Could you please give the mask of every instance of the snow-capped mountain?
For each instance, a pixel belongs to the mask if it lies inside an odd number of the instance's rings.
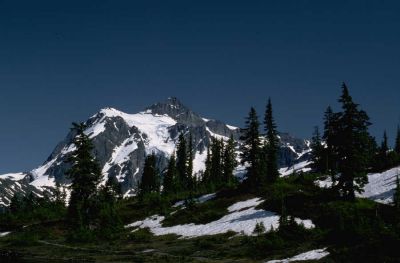
[[[199,174],[204,168],[204,163],[206,156],[206,150],[212,137],[228,139],[232,135],[238,141],[240,136],[240,129],[216,120],[204,118],[188,108],[175,98],[169,98],[165,101],[153,104],[141,112],[134,114],[128,114],[113,108],[104,108],[86,121],[88,127],[85,132],[93,141],[95,147],[94,153],[102,169],[104,180],[110,176],[115,176],[121,183],[125,195],[134,194],[137,184],[141,177],[145,156],[153,152],[159,157],[159,168],[162,169],[166,167],[168,159],[174,152],[178,136],[182,131],[187,136],[192,133],[195,156],[194,163],[194,172]],[[75,148],[72,142],[75,135],[74,132],[70,132],[63,141],[58,144],[43,165],[29,172],[4,175],[0,176],[0,205],[7,205],[14,192],[25,192],[33,190],[39,192],[49,187],[53,187],[56,182],[67,184],[69,179],[64,175],[70,166],[65,161],[67,157]],[[288,167],[298,164],[304,164],[308,159],[310,150],[308,141],[295,138],[286,133],[280,133],[281,147],[279,158],[280,168]]]

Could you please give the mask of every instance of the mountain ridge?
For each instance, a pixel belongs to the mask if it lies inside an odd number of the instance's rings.
[[[212,137],[227,139],[232,135],[238,142],[240,135],[240,129],[217,120],[207,119],[194,112],[175,97],[170,97],[163,101],[152,104],[139,113],[129,114],[110,107],[103,108],[93,115],[85,122],[88,127],[85,132],[94,141],[94,153],[102,169],[104,180],[110,176],[115,176],[121,184],[125,196],[133,195],[141,175],[145,156],[153,152],[159,157],[158,165],[161,170],[166,167],[168,159],[175,149],[178,135],[183,132],[187,138],[190,132],[193,137],[195,150],[194,165],[194,172],[200,174],[204,167],[204,163],[206,156],[206,150],[210,143]],[[70,131],[64,139],[55,148],[43,164],[37,168],[25,173],[24,181],[15,176],[14,184],[10,180],[0,176],[0,193],[3,193],[0,204],[7,205],[14,192],[23,191],[30,191],[33,187],[39,191],[43,191],[54,187],[55,183],[68,184],[69,180],[65,177],[65,173],[69,168],[69,164],[65,162],[68,155],[74,150],[73,139],[75,135],[74,131]],[[280,133],[281,143],[281,148],[279,153],[280,167],[287,167],[306,160],[310,149],[308,141],[292,137],[287,133]],[[244,167],[239,167],[235,173],[239,176],[243,175]],[[22,183],[27,186],[19,191],[17,185]],[[7,179],[7,188],[2,186]]]

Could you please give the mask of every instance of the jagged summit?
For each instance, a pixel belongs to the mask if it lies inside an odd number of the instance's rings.
[[[205,122],[200,116],[200,115],[194,112],[189,108],[182,103],[178,98],[174,97],[169,97],[164,101],[156,103],[146,108],[146,110],[150,111],[154,114],[167,115],[181,123],[198,125]]]

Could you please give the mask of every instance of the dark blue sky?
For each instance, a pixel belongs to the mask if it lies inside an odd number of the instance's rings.
[[[280,130],[302,137],[309,137],[315,125],[320,125],[324,109],[330,104],[336,108],[341,82],[346,81],[354,98],[369,114],[374,124],[370,131],[380,139],[385,128],[392,140],[400,115],[400,6],[397,1],[277,1],[55,1],[36,1],[0,0],[0,110],[1,114],[0,135],[0,173],[29,170],[42,163],[60,140],[64,138],[72,121],[83,121],[103,107],[110,106],[132,113],[169,96],[177,96],[195,111],[207,117],[219,119],[240,127],[251,105],[255,106],[261,115],[268,97],[272,97],[276,120]]]

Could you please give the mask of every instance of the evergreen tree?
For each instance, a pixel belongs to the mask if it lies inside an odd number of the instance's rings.
[[[337,172],[337,160],[338,160],[336,147],[337,143],[337,139],[338,123],[339,113],[333,113],[332,109],[329,105],[325,112],[324,117],[324,133],[322,137],[326,144],[326,147],[324,151],[324,155],[323,159],[325,162],[325,167],[321,170],[330,174],[333,185],[334,187],[336,179],[335,175]]]
[[[189,139],[187,153],[186,175],[187,179],[186,177],[187,184],[191,195],[193,193],[195,186],[195,181],[193,175],[193,163],[194,155],[193,146],[193,142],[192,133],[189,134]]]
[[[210,150],[211,146],[211,142],[209,146],[207,149],[207,154],[205,164],[205,169],[204,171],[202,180],[204,185],[205,185],[207,189],[212,188],[210,187],[211,181],[211,154]]]
[[[84,123],[73,123],[72,130],[76,132],[76,135],[73,142],[77,149],[68,157],[68,161],[71,165],[70,169],[66,172],[71,180],[71,195],[68,210],[68,219],[72,225],[80,229],[88,228],[90,224],[92,224],[96,215],[96,207],[94,205],[97,193],[97,187],[101,178],[101,170],[97,162],[92,155],[93,145],[88,135],[84,133],[86,126]]]
[[[151,155],[146,156],[143,172],[142,179],[141,178],[140,188],[139,192],[141,196],[143,196],[150,193],[158,193],[159,191],[159,172],[156,166],[157,160],[156,156],[153,152]]]
[[[177,155],[177,165],[178,185],[181,190],[186,189],[187,185],[187,162],[188,158],[187,155],[187,143],[183,133],[180,133],[179,138],[178,136]]]
[[[320,173],[324,172],[326,163],[324,159],[325,159],[325,153],[326,155],[325,149],[322,143],[319,131],[318,126],[316,126],[311,140],[311,146],[310,144],[311,150],[312,148],[311,155],[312,167],[314,171]]]
[[[114,197],[117,199],[121,199],[122,197],[122,189],[121,185],[116,177],[117,176],[111,176],[107,178],[106,186],[107,188],[113,196]]]
[[[235,150],[235,142],[232,134],[225,147],[223,157],[223,167],[224,183],[231,187],[235,181],[235,179],[233,173],[237,165]]]
[[[397,132],[396,137],[394,150],[399,156],[400,154],[400,126],[397,127]]]
[[[215,138],[212,138],[211,149],[211,170],[210,168],[211,175],[211,179],[212,185],[216,187],[220,187],[223,181],[223,176],[222,155],[222,148],[223,142]]]
[[[243,142],[241,148],[241,160],[242,164],[248,163],[247,169],[247,177],[246,181],[252,189],[248,190],[254,190],[253,188],[259,187],[260,179],[260,166],[261,146],[259,130],[259,124],[258,117],[254,108],[252,107],[246,120],[245,124],[245,128],[241,130],[242,134],[240,138]]]
[[[377,161],[375,161],[375,170],[380,171],[382,171],[390,167],[390,162],[388,156],[389,151],[388,140],[386,130],[384,132],[382,141],[379,150],[377,158]]]
[[[63,206],[65,205],[65,201],[66,195],[64,188],[63,190],[61,190],[61,186],[59,182],[56,182],[56,187],[53,192],[54,200],[57,204],[59,204]]]
[[[279,177],[278,164],[278,160],[279,142],[277,128],[273,116],[272,106],[271,99],[269,99],[266,108],[264,122],[266,134],[266,143],[265,147],[266,151],[266,178],[268,182],[275,182]]]
[[[163,194],[168,195],[174,193],[175,193],[176,189],[175,188],[176,174],[177,176],[176,162],[175,155],[172,155],[169,161],[166,174],[165,173],[163,184]]]
[[[117,202],[117,198],[119,198],[119,184],[117,178],[114,176],[110,176],[107,180],[104,186],[101,187],[98,196],[97,201],[98,211],[98,215],[97,219],[99,228],[99,235],[105,238],[111,238],[115,236],[122,229],[122,222],[117,212],[116,206]]]
[[[22,196],[18,193],[14,193],[10,201],[9,210],[11,213],[15,214],[21,211],[23,207],[23,203]]]
[[[396,186],[395,191],[393,196],[393,200],[395,207],[398,213],[399,211],[400,213],[400,185],[399,174],[397,174],[396,177]]]
[[[370,136],[368,132],[368,126],[370,125],[369,118],[365,111],[358,109],[358,104],[354,103],[352,98],[349,93],[347,87],[343,82],[342,90],[342,94],[339,101],[342,105],[343,112],[340,113],[338,132],[338,146],[337,144],[339,159],[339,169],[340,175],[338,184],[338,188],[343,197],[349,200],[355,200],[355,192],[362,192],[364,184],[368,183],[367,170],[368,162],[369,158]]]

